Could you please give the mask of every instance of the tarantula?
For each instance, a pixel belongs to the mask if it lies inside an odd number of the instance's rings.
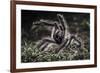
[[[68,31],[68,26],[66,21],[63,15],[59,14],[57,14],[58,21],[53,21],[41,19],[40,21],[33,22],[33,25],[32,29],[36,29],[35,25],[36,26],[40,26],[42,23],[45,27],[46,24],[46,26],[50,26],[53,27],[51,35],[51,37],[47,37],[42,39],[40,43],[39,41],[39,45],[38,43],[37,48],[38,48],[43,51],[48,45],[50,43],[54,43],[58,45],[60,47],[57,48],[57,52],[61,51],[60,50],[65,48],[66,46],[66,48],[71,44],[72,40],[75,40],[78,47],[82,46],[81,45],[81,42],[78,40],[77,40],[75,36],[70,34],[70,37],[66,37],[69,35],[67,35],[69,32],[68,33],[69,29]]]

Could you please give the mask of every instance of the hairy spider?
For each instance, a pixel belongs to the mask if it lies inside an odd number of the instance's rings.
[[[69,34],[68,30],[68,26],[66,21],[63,15],[59,14],[57,14],[58,21],[54,21],[48,20],[40,19],[40,21],[33,22],[33,25],[40,26],[40,25],[49,26],[53,27],[51,35],[51,37],[47,37],[42,39],[37,46],[37,48],[38,48],[43,51],[48,45],[50,43],[54,43],[58,45],[60,47],[57,48],[57,52],[61,51],[60,50],[65,48],[66,46],[66,48],[71,44],[72,40],[76,41],[76,44],[79,48],[81,46],[81,42],[78,40],[77,39],[75,36],[70,34],[69,38],[67,34]],[[37,27],[33,26],[32,29],[37,29]]]

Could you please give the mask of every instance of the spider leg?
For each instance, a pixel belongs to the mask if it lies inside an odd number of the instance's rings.
[[[42,46],[41,45],[39,49],[42,51],[47,47],[49,43],[47,42],[45,42]]]
[[[57,26],[54,24],[58,24],[58,22],[56,21],[54,21],[41,19],[39,21],[33,22],[33,26],[35,25],[38,26],[42,25],[41,26],[43,25],[48,26]]]
[[[69,31],[69,27],[67,22],[65,18],[62,14],[57,14],[57,16],[59,21],[59,25],[60,29],[64,32],[64,36],[67,37],[68,35],[69,33],[70,35]]]
[[[59,26],[61,30],[65,30],[66,28],[65,29],[66,25],[66,22],[64,17],[62,16],[64,15],[58,14],[57,15],[60,25],[59,23]]]
[[[37,48],[38,48],[43,51],[48,45],[50,43],[55,43],[55,41],[51,38],[44,38],[44,39],[40,41],[42,42],[39,42],[38,46],[37,44]]]

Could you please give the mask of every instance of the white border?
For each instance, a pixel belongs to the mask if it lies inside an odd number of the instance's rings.
[[[66,66],[81,65],[94,64],[94,9],[77,8],[62,7],[57,7],[43,6],[29,5],[16,5],[16,67],[17,69],[28,68],[32,68],[47,67],[62,66]],[[90,50],[90,60],[75,61],[68,61],[54,62],[41,62],[37,63],[39,62],[35,63],[21,63],[21,50],[20,52],[21,48],[21,44],[20,46],[21,42],[21,9],[30,10],[35,10],[50,11],[59,11],[64,12],[62,11],[67,12],[77,12],[86,13],[90,13],[90,43],[91,41],[90,46],[91,49]]]

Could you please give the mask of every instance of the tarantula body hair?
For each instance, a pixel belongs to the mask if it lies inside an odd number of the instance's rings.
[[[48,44],[53,43],[58,45],[57,51],[55,52],[58,52],[62,49],[68,48],[68,47],[72,42],[73,40],[77,42],[76,44],[77,44],[79,48],[81,46],[81,42],[79,40],[78,41],[76,37],[70,34],[68,28],[69,28],[67,23],[66,20],[62,14],[57,14],[58,21],[47,20],[41,19],[39,21],[33,22],[33,24],[32,29],[36,29],[35,30],[39,27],[37,26],[45,26],[52,27],[51,34],[51,36],[50,37],[46,37],[40,40],[42,41],[38,43],[40,44],[37,44],[37,48],[41,48],[39,49],[43,51],[48,45]]]

